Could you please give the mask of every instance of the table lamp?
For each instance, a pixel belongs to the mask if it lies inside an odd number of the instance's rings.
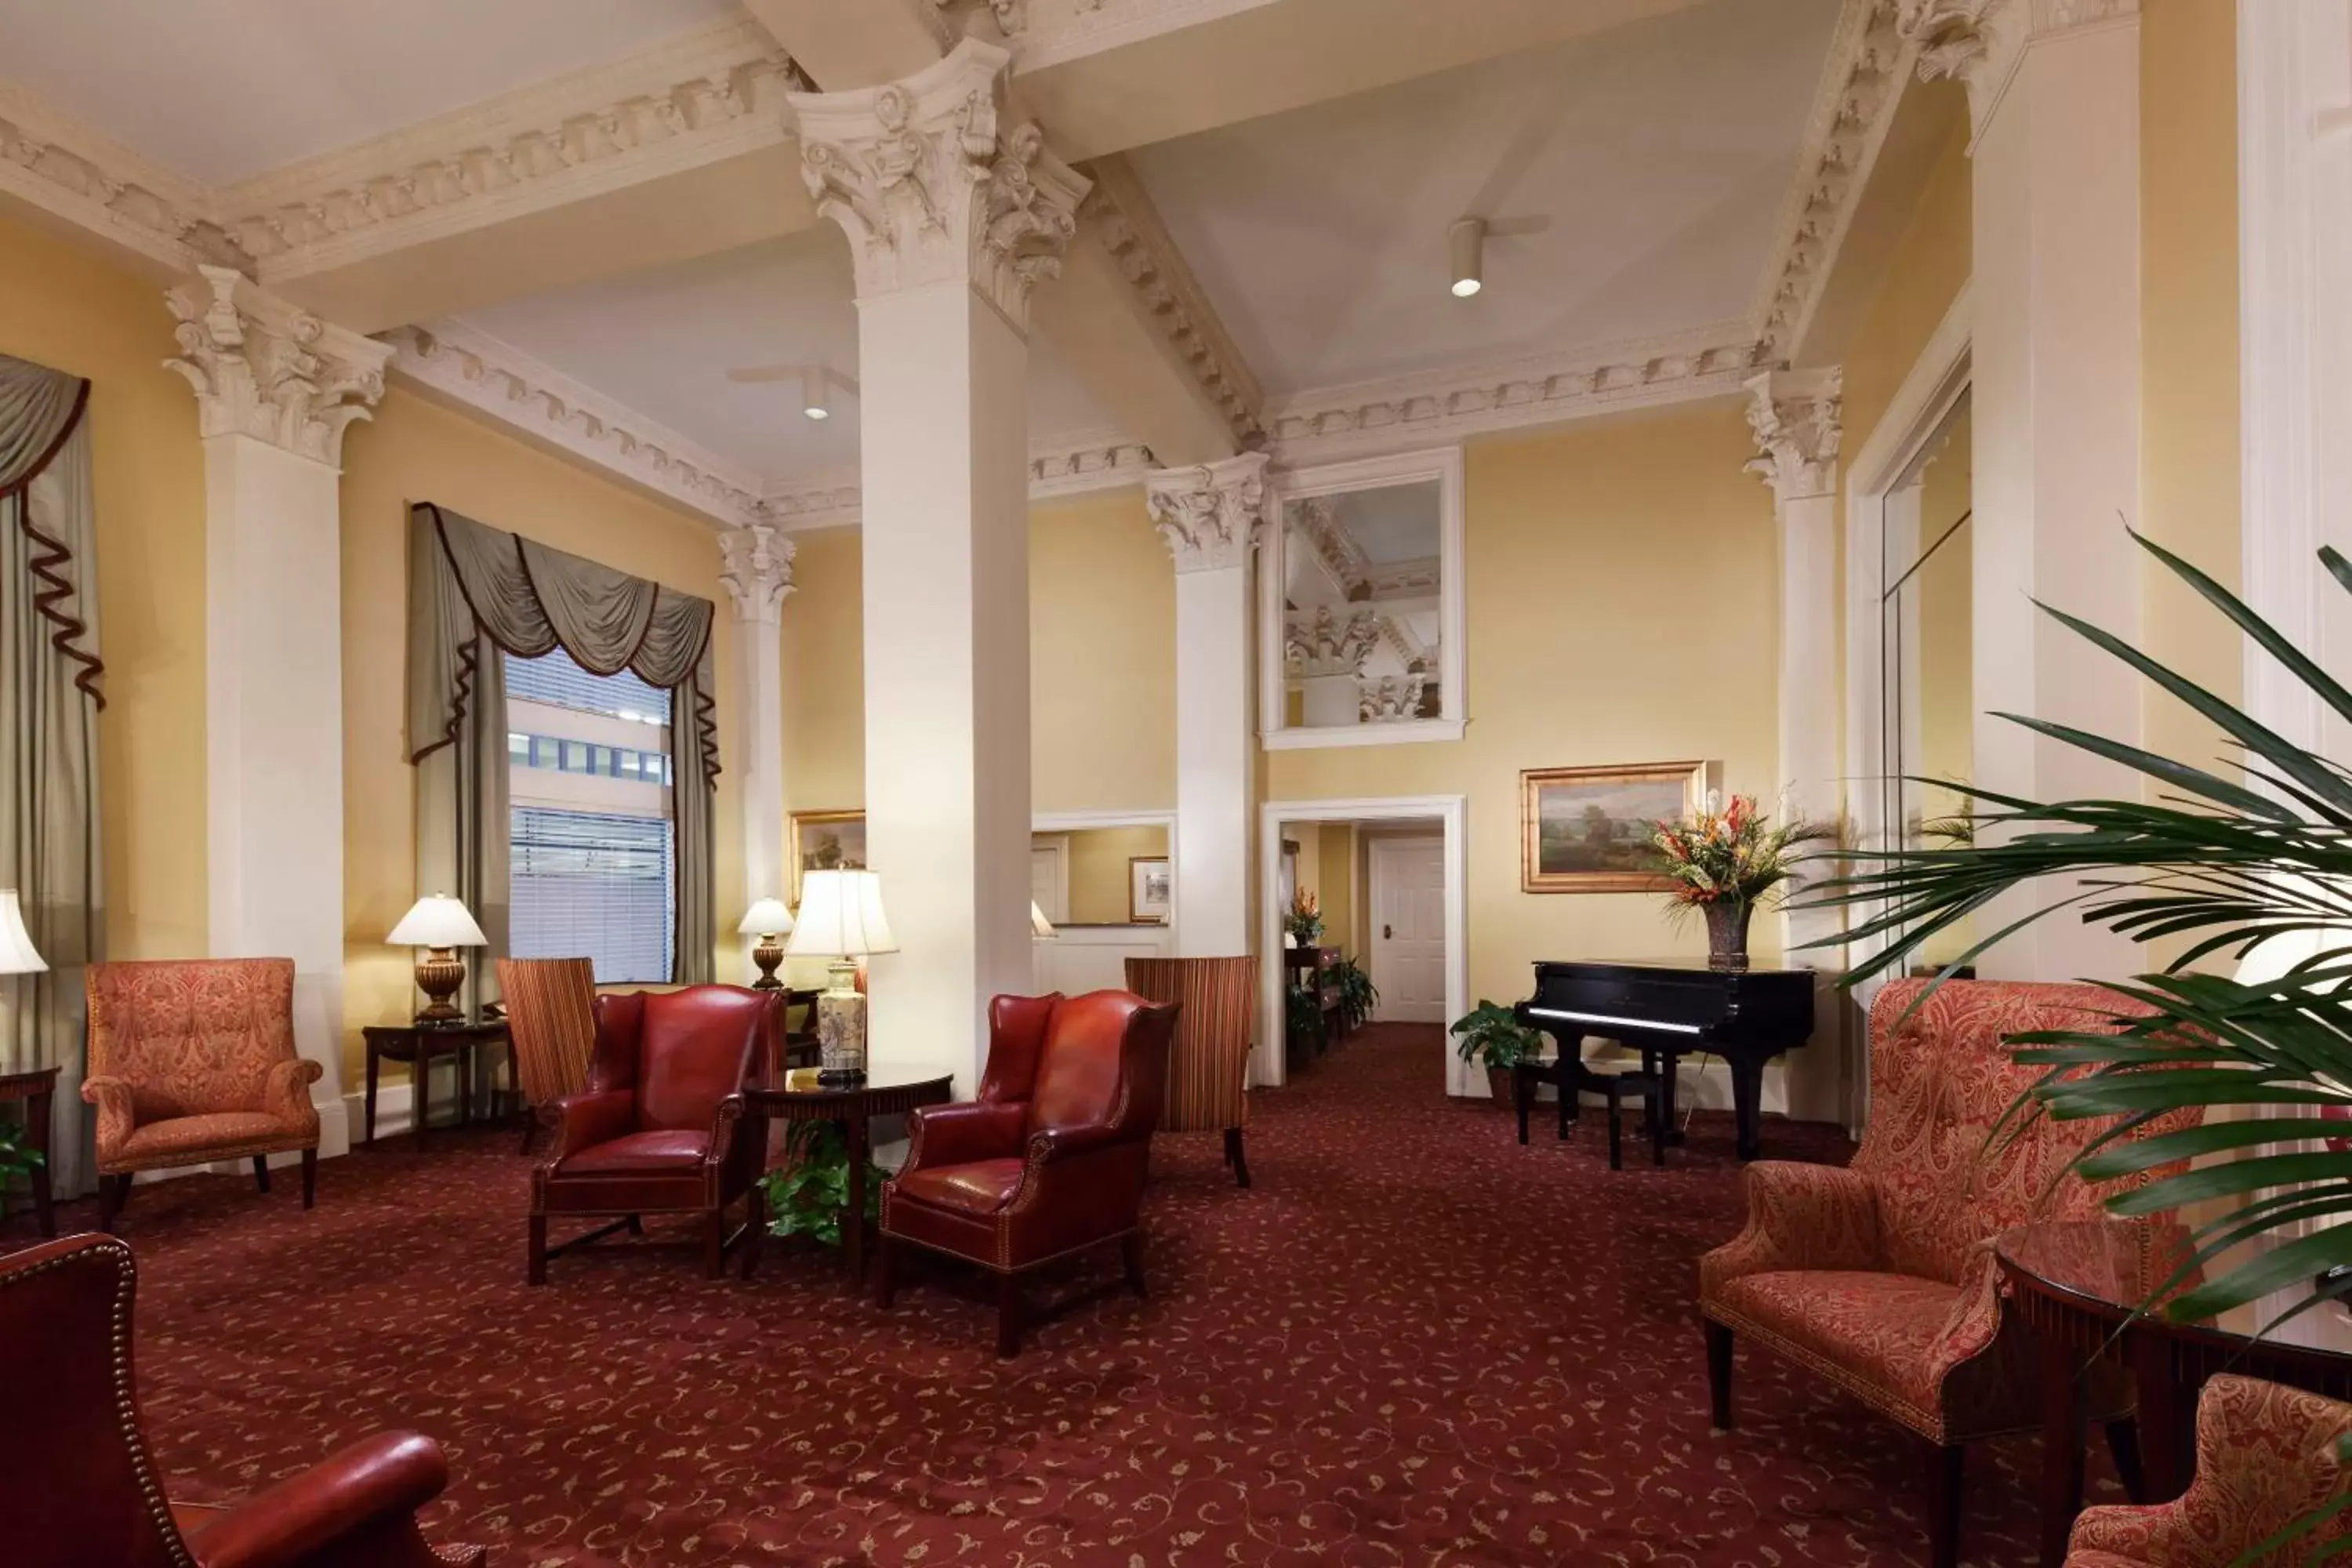
[[[13,889],[0,889],[0,975],[45,973],[48,967],[34,945],[22,918],[18,891]]]
[[[1055,938],[1057,934],[1054,927],[1044,914],[1040,906],[1033,900],[1031,911],[1033,937],[1036,939]]]
[[[820,1061],[819,1083],[827,1087],[853,1087],[864,1080],[866,1058],[866,997],[856,988],[856,961],[869,954],[899,951],[883,912],[877,873],[866,870],[812,870],[803,875],[801,908],[785,949],[793,957],[826,957],[831,984],[816,998]]]
[[[756,900],[739,924],[738,934],[751,934],[759,938],[751,954],[761,973],[752,988],[766,990],[783,988],[776,972],[785,953],[779,940],[794,930],[794,921],[782,900],[766,896]]]
[[[463,1015],[451,1000],[466,980],[466,965],[454,951],[458,947],[488,945],[486,937],[459,899],[437,893],[420,898],[385,938],[387,944],[423,947],[428,951],[415,962],[415,984],[428,997],[428,1005],[415,1016],[418,1024],[443,1025],[462,1022]]]

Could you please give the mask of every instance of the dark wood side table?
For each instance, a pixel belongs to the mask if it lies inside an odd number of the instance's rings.
[[[478,1064],[477,1052],[484,1046],[507,1043],[508,1092],[517,1092],[514,1060],[506,1021],[498,1019],[449,1025],[409,1024],[363,1026],[362,1034],[366,1048],[365,1146],[374,1145],[380,1064],[384,1058],[410,1065],[413,1088],[412,1119],[415,1149],[425,1149],[429,1100],[430,1063],[444,1056],[457,1058],[461,1125],[473,1120],[473,1086]]]
[[[33,1167],[28,1174],[37,1222],[44,1237],[54,1238],[58,1234],[54,1210],[49,1157],[54,1093],[59,1068],[51,1067],[0,1075],[0,1101],[22,1101],[25,1107],[24,1114],[32,1147],[43,1156],[42,1163]]]
[[[2089,1364],[2103,1358],[2127,1373],[2134,1386],[2145,1468],[2145,1502],[2172,1501],[2187,1489],[2194,1469],[2194,1423],[2199,1394],[2211,1374],[2225,1370],[2352,1402],[2352,1321],[2318,1308],[2281,1331],[2310,1342],[2252,1338],[2211,1325],[2134,1314],[2187,1254],[2185,1230],[2168,1221],[2151,1226],[2092,1220],[2043,1222],[2011,1229],[1994,1242],[2012,1310],[2034,1331],[2042,1347],[2044,1399],[2042,1564],[2062,1568],[2074,1520],[2082,1509],[2084,1437],[2080,1380]]]
[[[864,1279],[866,1171],[871,1153],[870,1121],[877,1116],[908,1113],[919,1107],[950,1100],[953,1082],[950,1075],[925,1078],[878,1076],[853,1088],[794,1087],[791,1073],[747,1084],[743,1093],[748,1110],[778,1121],[831,1121],[842,1126],[848,1156],[848,1193],[842,1223],[845,1251],[854,1284]]]

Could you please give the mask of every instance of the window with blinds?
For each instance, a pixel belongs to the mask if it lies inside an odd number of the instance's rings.
[[[628,673],[599,678],[558,649],[539,658],[506,660],[510,727],[509,949],[518,957],[589,957],[598,984],[662,983],[674,973],[676,866],[668,749],[669,696]]]

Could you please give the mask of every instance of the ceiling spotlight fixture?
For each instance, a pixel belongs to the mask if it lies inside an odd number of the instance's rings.
[[[803,367],[802,374],[803,415],[813,421],[822,421],[830,417],[831,411],[827,400],[826,374],[823,366],[814,364]]]
[[[1483,242],[1487,230],[1485,220],[1472,216],[1455,220],[1448,228],[1452,275],[1451,292],[1457,298],[1469,298],[1477,294],[1483,287]]]

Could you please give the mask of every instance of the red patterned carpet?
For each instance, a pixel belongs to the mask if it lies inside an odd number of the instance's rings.
[[[1260,1095],[1249,1144],[1255,1190],[1233,1189],[1212,1136],[1163,1141],[1149,1220],[1153,1300],[1114,1296],[1039,1330],[1021,1360],[998,1363],[982,1299],[920,1281],[886,1315],[852,1296],[832,1258],[772,1247],[758,1281],[704,1282],[686,1254],[557,1259],[548,1289],[522,1285],[526,1164],[504,1134],[441,1135],[428,1155],[386,1150],[323,1164],[318,1210],[210,1175],[140,1189],[122,1226],[142,1268],[136,1337],[145,1419],[177,1496],[215,1499],[256,1489],[376,1429],[415,1426],[446,1444],[457,1479],[428,1521],[439,1535],[491,1542],[498,1568],[599,1564],[1074,1564],[1080,1568],[1646,1563],[1754,1567],[1919,1563],[1922,1451],[1826,1388],[1759,1357],[1740,1359],[1741,1431],[1709,1436],[1692,1259],[1738,1225],[1727,1119],[1702,1117],[1667,1169],[1609,1172],[1598,1136],[1517,1148],[1501,1111],[1445,1100],[1433,1026],[1373,1028],[1287,1089]],[[2031,1561],[2033,1443],[1972,1461],[1965,1556],[1979,1566]],[[1843,1159],[1829,1129],[1767,1124],[1769,1153]]]

